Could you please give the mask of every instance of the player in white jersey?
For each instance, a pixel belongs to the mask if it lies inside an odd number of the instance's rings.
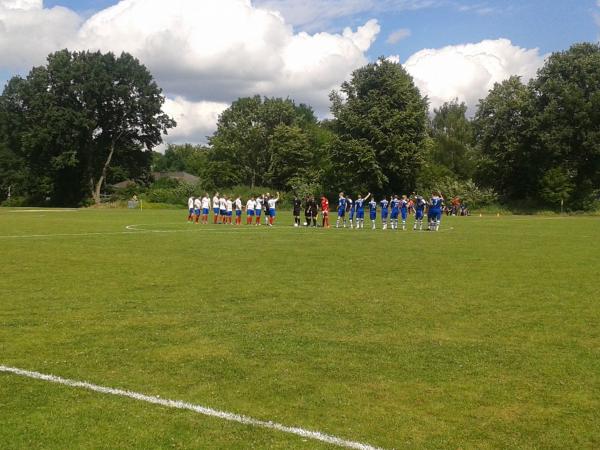
[[[242,201],[241,199],[238,195],[235,201],[234,200],[235,215],[236,217],[235,222],[236,226],[237,226],[241,225],[242,215],[242,208],[243,210]]]
[[[226,223],[230,225],[232,224],[233,208],[233,202],[230,197],[226,197]]]
[[[217,224],[220,212],[219,206],[220,202],[220,195],[217,191],[214,196],[212,200],[212,204],[214,217],[214,224]]]
[[[251,197],[246,204],[247,224],[248,225],[252,225],[253,218],[255,214],[255,210],[256,202],[254,198],[255,197]]]
[[[188,223],[193,223],[194,217],[193,219],[194,213],[194,198],[192,195],[188,200]]]
[[[227,201],[225,196],[222,196],[219,200],[219,223],[225,224],[226,223],[227,209]]]
[[[194,203],[194,211],[195,223],[198,225],[201,212],[201,199],[199,198],[195,198]]]
[[[273,226],[276,214],[276,205],[280,198],[280,196],[278,192],[276,198],[271,198],[268,200],[269,218],[269,226]]]
[[[201,202],[202,206],[202,224],[207,224],[208,222],[208,217],[210,209],[211,203],[210,198],[208,193],[205,193],[204,197],[203,197]]]
[[[256,224],[258,227],[261,223],[261,218],[264,199],[262,196],[257,196],[255,202],[255,210]]]

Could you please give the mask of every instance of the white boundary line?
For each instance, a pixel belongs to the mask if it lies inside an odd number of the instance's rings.
[[[305,438],[319,441],[345,448],[363,450],[382,450],[368,444],[347,440],[334,436],[297,427],[290,427],[275,422],[259,420],[246,416],[214,409],[181,401],[165,399],[155,396],[151,396],[130,391],[101,386],[86,382],[67,379],[56,376],[0,365],[0,373],[6,373],[81,389],[97,392],[103,394],[119,396],[171,408],[194,411],[199,414],[255,427],[270,429],[299,436]]]

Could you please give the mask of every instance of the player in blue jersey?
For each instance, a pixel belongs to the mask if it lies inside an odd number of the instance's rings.
[[[339,195],[338,206],[338,215],[336,224],[336,228],[339,228],[341,222],[343,222],[343,227],[346,228],[346,216],[347,206],[348,202],[343,192],[342,191]]]
[[[413,229],[416,231],[418,226],[420,232],[422,229],[424,214],[427,203],[425,199],[421,196],[417,194],[414,198],[415,218]]]
[[[364,228],[364,210],[365,202],[370,198],[371,194],[369,193],[364,199],[360,194],[355,202],[356,218],[356,229],[361,228],[360,229]]]
[[[400,201],[397,195],[394,195],[391,200],[390,203],[391,214],[390,215],[390,223],[392,230],[397,230],[398,226],[398,221],[400,206]]]
[[[439,192],[437,193],[433,193],[429,203],[429,211],[428,215],[429,227],[429,231],[439,231],[442,216],[443,204],[443,198]]]
[[[388,226],[389,207],[389,203],[386,197],[384,197],[380,202],[381,211],[382,227],[383,230],[386,230]]]
[[[402,230],[406,232],[406,225],[408,214],[408,206],[409,202],[407,196],[403,195],[401,200],[400,201],[400,210],[402,222]]]
[[[347,200],[347,212],[349,221],[350,229],[354,228],[355,205],[354,201],[348,196],[346,200]]]
[[[377,208],[377,203],[374,197],[372,199],[368,204],[370,212],[370,219],[372,223],[372,229],[375,230],[376,228]]]

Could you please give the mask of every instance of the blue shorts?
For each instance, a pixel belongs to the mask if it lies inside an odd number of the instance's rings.
[[[207,215],[209,214],[209,210],[208,208],[204,208],[202,211],[203,215]]]
[[[221,216],[225,216],[227,215],[227,211],[225,210],[220,210],[220,214]]]
[[[440,221],[442,217],[442,212],[441,210],[433,209],[435,210],[430,210],[428,216],[429,219],[432,220]]]
[[[263,210],[258,209],[256,211],[255,209],[255,214],[257,217],[261,217],[262,211]]]
[[[227,216],[228,217],[232,217],[232,211],[228,211],[226,212]]]
[[[354,210],[350,210],[349,215],[349,219],[352,220],[354,218],[355,212]]]
[[[346,212],[344,208],[340,208],[339,210],[338,208],[338,217],[345,217]]]
[[[195,215],[198,216],[200,215],[200,209],[195,209],[194,212]]]
[[[376,213],[372,212],[371,214],[370,212],[370,220],[376,220]]]
[[[274,217],[276,216],[276,210],[274,208],[270,208],[269,211],[269,216]]]
[[[356,214],[356,218],[359,219],[364,219],[364,210],[357,210]]]
[[[241,217],[242,213],[242,211],[240,210],[236,210],[236,217]]]
[[[194,208],[190,208],[189,210],[189,214],[192,215],[194,212]]]
[[[406,220],[408,215],[408,211],[409,210],[403,209],[401,211],[402,220]]]
[[[214,208],[213,211],[213,212],[215,215],[219,215],[220,210],[218,208]]]
[[[247,213],[248,216],[253,217],[255,214],[254,210],[248,210]]]
[[[424,211],[422,210],[416,210],[415,215],[415,219],[418,220],[422,220],[424,216]]]
[[[381,212],[381,218],[384,220],[388,218],[388,211],[387,209],[383,209]]]
[[[392,209],[391,215],[391,219],[394,220],[398,219],[399,213],[400,212],[396,209]]]

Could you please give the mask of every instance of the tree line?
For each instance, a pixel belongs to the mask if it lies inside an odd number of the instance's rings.
[[[323,193],[333,195],[340,191],[381,194],[441,191],[448,196],[461,195],[473,208],[497,201],[514,205],[557,208],[562,201],[569,210],[597,208],[600,184],[600,45],[585,43],[551,55],[529,84],[514,76],[496,85],[471,113],[457,100],[445,103],[429,113],[428,99],[421,94],[404,67],[383,58],[356,70],[331,96],[331,119],[319,120],[310,106],[281,98],[250,97],[237,99],[219,118],[216,130],[205,145],[170,145],[163,154],[153,150],[161,141],[161,136],[176,124],[162,112],[164,97],[147,69],[129,55],[61,51],[50,56],[46,66],[34,68],[26,78],[14,77],[7,85],[0,99],[0,199],[5,199],[8,188],[25,202],[38,203],[47,199],[54,204],[81,204],[90,199],[98,201],[102,187],[127,178],[136,180],[141,188],[152,183],[151,171],[186,171],[199,177],[202,190],[265,187],[303,195]]]

